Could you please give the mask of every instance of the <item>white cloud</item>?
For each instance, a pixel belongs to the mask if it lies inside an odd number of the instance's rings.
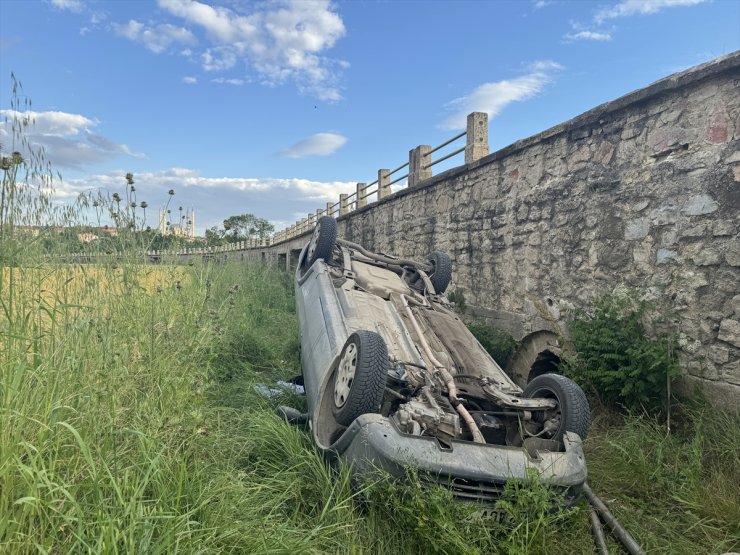
[[[191,45],[197,43],[195,36],[187,29],[169,24],[161,24],[151,27],[132,19],[125,25],[113,23],[113,28],[120,35],[134,42],[138,42],[144,44],[148,49],[157,54],[164,52],[171,45],[176,43],[187,44]]]
[[[640,14],[654,14],[666,8],[691,6],[702,3],[708,0],[623,0],[623,1],[609,8],[604,8],[597,12],[595,16],[595,22],[601,23],[609,19],[624,17]]]
[[[196,206],[196,220],[199,230],[219,224],[228,216],[247,211],[280,223],[282,228],[295,222],[280,221],[288,214],[295,213],[299,219],[325,206],[327,201],[337,202],[341,193],[352,194],[355,190],[356,182],[345,182],[337,181],[325,182],[302,178],[211,177],[201,175],[199,170],[188,168],[172,168],[153,172],[137,172],[134,177],[137,185],[137,199],[149,202],[148,215],[149,225],[156,225],[158,207],[163,206],[169,198],[167,191],[174,188],[175,196],[170,208],[175,213],[174,207],[181,205],[185,207]],[[77,198],[81,193],[99,191],[111,193],[116,191],[121,192],[125,183],[125,170],[74,178],[55,183],[53,195],[58,201]]]
[[[534,0],[533,5],[534,5],[534,9],[538,10],[543,8],[554,3],[554,0]]]
[[[9,148],[12,143],[13,121],[28,122],[24,134],[35,149],[43,147],[47,160],[55,166],[70,168],[78,168],[116,158],[121,155],[144,158],[144,154],[132,151],[127,145],[116,143],[92,131],[100,122],[78,114],[74,114],[57,111],[37,112],[18,112],[11,110],[0,110],[0,117],[8,121],[0,121],[0,143]]]
[[[186,84],[197,84],[198,81],[196,76],[186,76],[182,78],[182,82]]]
[[[563,69],[561,65],[552,61],[536,61],[527,67],[528,73],[517,78],[487,83],[478,86],[468,95],[455,99],[448,104],[448,108],[454,112],[440,125],[446,129],[465,129],[467,115],[472,112],[486,112],[491,118],[496,116],[503,108],[512,102],[524,100],[531,98],[543,90],[546,85],[552,81],[556,72]]]
[[[232,68],[237,62],[238,58],[236,54],[231,48],[225,47],[217,47],[213,48],[210,48],[204,51],[201,56],[202,67],[208,72],[217,71],[223,71]]]
[[[155,172],[139,172],[135,176],[139,191],[164,192],[174,188],[177,194],[182,194],[182,188],[200,188],[212,190],[224,189],[245,192],[278,192],[280,196],[273,199],[285,198],[287,191],[294,200],[308,200],[318,202],[337,201],[340,193],[351,193],[355,191],[356,182],[344,182],[338,181],[324,182],[301,178],[208,177],[202,176],[199,170],[188,168],[172,168]],[[124,172],[111,172],[106,174],[92,175],[77,179],[66,179],[60,187],[60,194],[76,195],[80,192],[100,188],[112,190],[120,189]]]
[[[300,91],[331,102],[342,98],[338,85],[338,71],[345,68],[346,62],[326,58],[321,54],[332,47],[345,33],[344,23],[329,0],[277,0],[262,5],[250,13],[240,13],[224,7],[213,6],[194,0],[158,0],[161,8],[193,25],[202,28],[212,45],[201,54],[201,61],[205,71],[221,71],[232,68],[240,59],[257,72],[265,84],[275,85],[291,81],[295,82]]]
[[[332,154],[340,148],[347,142],[347,138],[339,133],[318,133],[300,141],[289,148],[281,151],[280,155],[284,157],[293,158],[299,158],[309,156],[324,156]]]
[[[58,9],[63,10],[68,10],[74,12],[80,12],[83,7],[83,3],[79,0],[51,0],[52,6]]]
[[[573,33],[566,34],[563,38],[565,42],[571,42],[588,40],[606,42],[613,40],[610,32],[592,31],[584,30]]]
[[[226,84],[234,86],[241,86],[246,82],[242,79],[238,79],[234,78],[229,79],[221,77],[217,78],[211,80],[212,82],[220,84]]]

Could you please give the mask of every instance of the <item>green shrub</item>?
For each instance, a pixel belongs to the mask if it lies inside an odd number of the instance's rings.
[[[517,347],[517,343],[507,332],[481,322],[468,324],[469,329],[478,341],[491,356],[495,360],[502,365],[512,356]]]
[[[647,311],[652,308],[649,304],[607,294],[596,300],[592,311],[577,310],[569,327],[577,356],[567,358],[563,371],[583,386],[596,392],[604,403],[632,410],[642,410],[659,411],[665,401],[667,380],[677,376],[679,368],[673,352],[671,338],[664,336],[650,339],[643,324]]]
[[[464,314],[466,310],[466,301],[463,289],[457,288],[452,292],[448,293],[447,297],[451,302],[455,303],[455,307],[458,312]]]

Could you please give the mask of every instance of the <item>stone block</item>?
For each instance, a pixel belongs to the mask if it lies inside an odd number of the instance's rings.
[[[644,238],[648,235],[650,228],[650,223],[648,219],[644,218],[640,218],[627,222],[624,233],[624,240],[635,240]]]
[[[660,265],[665,264],[676,261],[678,257],[678,253],[673,250],[662,248],[657,251],[656,257],[656,264]]]
[[[707,355],[710,360],[715,363],[720,365],[728,362],[730,353],[729,349],[719,346],[711,346],[707,351]]]
[[[692,271],[688,270],[680,273],[680,282],[685,289],[696,290],[708,285],[708,281],[703,271]]]
[[[677,205],[669,201],[669,202],[663,204],[650,212],[650,223],[654,226],[662,226],[676,223],[679,213],[679,209]]]
[[[620,136],[621,141],[626,141],[634,138],[640,135],[643,129],[643,126],[629,126],[625,127]]]
[[[731,153],[725,161],[725,163],[729,164],[733,164],[740,163],[740,150],[735,150],[735,151]]]
[[[602,165],[606,165],[610,164],[614,155],[615,149],[614,145],[607,141],[602,141],[598,146],[592,158],[594,162]]]
[[[731,344],[737,347],[740,347],[740,321],[736,319],[723,319],[720,324],[718,336],[718,339]]]
[[[727,142],[732,135],[732,129],[730,126],[730,120],[726,110],[723,104],[714,105],[710,114],[705,128],[704,137],[705,141],[712,144],[723,144]]]
[[[635,245],[632,252],[633,259],[636,264],[641,267],[648,267],[652,258],[652,252],[653,242],[649,238]]]
[[[727,308],[725,312],[726,314],[733,315],[740,317],[740,293],[731,299],[727,303]]]
[[[732,239],[729,244],[727,250],[725,254],[725,259],[728,265],[736,267],[740,265],[740,240],[736,239]]]
[[[678,233],[679,237],[684,238],[688,238],[703,237],[709,235],[711,223],[702,223],[700,224],[692,225],[682,229]]]
[[[707,380],[717,381],[720,377],[715,365],[710,363],[707,361],[691,361],[686,366],[688,373],[692,376],[698,377]]]
[[[740,385],[740,361],[735,361],[731,363],[723,364],[722,367],[720,377],[722,380],[732,384]],[[735,405],[735,409],[737,410],[737,405]]]
[[[732,221],[725,220],[721,220],[714,223],[712,229],[712,236],[726,236],[733,235],[739,231],[738,226]]]
[[[710,196],[706,194],[701,194],[699,195],[695,195],[689,198],[683,206],[681,210],[682,213],[691,216],[703,215],[712,213],[718,210],[719,204]]]
[[[632,205],[632,210],[636,212],[640,212],[646,208],[649,204],[650,203],[649,199],[643,199],[638,201]]]
[[[675,228],[670,228],[663,232],[661,236],[660,246],[666,248],[672,247],[676,245],[677,241],[677,232]]]
[[[680,108],[668,110],[660,114],[660,123],[665,124],[673,123],[680,119],[681,115],[683,114],[683,110]]]
[[[680,127],[672,126],[667,126],[658,129],[654,129],[648,132],[647,141],[648,146],[654,156],[659,156],[670,153],[682,144],[686,143],[686,131]]]
[[[713,249],[705,249],[700,250],[692,256],[694,263],[698,266],[710,266],[720,264],[722,257],[720,253]]]

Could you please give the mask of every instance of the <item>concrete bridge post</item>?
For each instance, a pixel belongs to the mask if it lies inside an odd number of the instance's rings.
[[[428,167],[431,161],[431,146],[427,145],[421,145],[409,151],[409,166],[408,187],[415,187],[421,182],[433,176],[431,167]]]
[[[378,169],[378,201],[390,195],[391,194],[390,181],[390,176],[389,178],[390,170],[388,169]]]
[[[488,131],[488,114],[481,112],[473,112],[467,116],[467,129],[465,153],[465,164],[471,163],[489,154]]]
[[[364,197],[366,188],[366,183],[356,183],[356,209],[364,207],[367,203],[367,201]]]
[[[329,202],[326,203],[326,210],[325,214],[328,216],[332,216],[333,203],[329,201]]]
[[[340,194],[340,198],[339,215],[342,216],[348,213],[349,212],[348,195],[349,194]]]

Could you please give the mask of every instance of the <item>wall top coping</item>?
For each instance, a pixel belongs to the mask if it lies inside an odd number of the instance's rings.
[[[434,185],[438,183],[500,160],[510,155],[543,141],[595,124],[600,124],[606,116],[649,100],[655,97],[666,94],[710,78],[736,70],[740,80],[740,50],[716,59],[696,66],[684,71],[667,76],[642,88],[597,106],[573,118],[527,138],[515,142],[474,162],[453,168],[425,180],[413,188],[406,187],[384,198],[337,218],[342,220],[372,209],[380,205],[414,192]]]

